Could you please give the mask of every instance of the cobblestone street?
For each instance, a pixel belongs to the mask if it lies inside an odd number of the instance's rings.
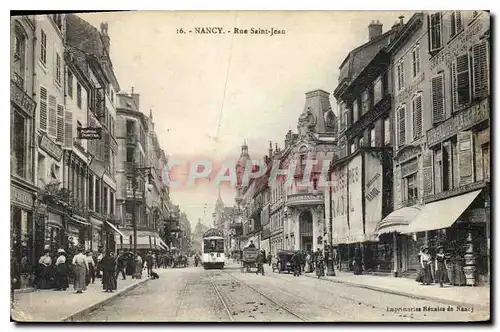
[[[196,321],[229,322],[272,321],[276,322],[325,321],[333,322],[358,321],[362,316],[362,321],[459,321],[484,320],[489,317],[488,309],[478,306],[468,306],[473,312],[457,312],[457,307],[431,301],[415,300],[410,298],[327,281],[289,275],[272,273],[268,267],[264,276],[253,273],[243,273],[237,265],[232,264],[223,270],[208,270],[192,267],[164,271],[159,280],[152,280],[139,286],[125,295],[83,317],[79,321],[96,322],[170,322],[177,321],[181,322]],[[406,312],[395,312],[400,308]],[[449,306],[454,311],[446,311]]]

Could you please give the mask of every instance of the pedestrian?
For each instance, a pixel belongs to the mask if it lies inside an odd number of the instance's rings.
[[[126,280],[126,275],[125,271],[126,265],[126,258],[124,253],[122,252],[120,252],[117,258],[117,266],[115,278],[119,278],[118,277],[121,272],[122,276],[122,280]]]
[[[147,255],[146,256],[145,261],[147,269],[147,274],[149,278],[151,276],[151,272],[153,268],[154,256],[151,252],[152,251],[148,251]]]
[[[316,261],[316,274],[318,278],[325,276],[325,273],[324,268],[325,270],[324,261],[324,257],[321,251],[320,251],[317,256]]]
[[[248,248],[256,248],[255,243],[254,245],[253,240],[251,240],[249,245]]]
[[[429,285],[432,283],[431,266],[432,263],[431,258],[429,254],[428,245],[427,247],[426,245],[422,247],[422,253],[420,257],[420,264],[422,268],[423,271],[422,282],[424,285]]]
[[[312,269],[311,266],[311,254],[308,252],[307,251],[306,260],[305,271],[303,272],[308,273],[310,273]]]
[[[44,289],[48,287],[50,274],[50,268],[52,264],[52,259],[50,255],[50,251],[51,250],[47,249],[44,251],[44,255],[41,256],[38,262],[39,264],[39,271],[38,275],[39,275],[38,281],[36,285],[38,289]]]
[[[258,254],[256,264],[257,262],[257,270],[256,274],[258,274],[260,271],[264,276],[264,270],[265,254],[263,250],[260,250]]]
[[[86,256],[89,269],[87,274],[86,277],[86,284],[87,286],[92,282],[93,285],[95,281],[95,272],[96,266],[95,268],[95,263],[92,256],[92,251],[90,250],[87,251],[87,256]]]
[[[55,264],[56,268],[56,279],[55,277],[56,285],[56,289],[54,290],[61,291],[67,291],[65,290],[69,287],[68,276],[68,270],[66,262],[66,254],[65,249],[61,248],[57,250],[58,256],[58,257]]]
[[[137,279],[141,279],[142,277],[143,262],[141,256],[138,254],[136,254],[135,261],[134,275],[133,278]]]
[[[361,275],[363,270],[362,259],[361,252],[357,247],[355,250],[353,265],[355,275]]]
[[[85,253],[85,248],[81,247],[78,254],[74,256],[72,262],[74,269],[74,289],[77,293],[81,294],[85,290],[87,289],[85,277],[89,269],[88,265],[87,258],[84,253]]]
[[[102,262],[103,276],[102,280],[103,288],[105,292],[112,292],[117,289],[116,269],[117,265],[117,261],[114,252],[110,251],[103,257]]]
[[[300,276],[301,272],[300,270],[301,262],[301,258],[300,251],[296,251],[292,257],[292,261],[294,273],[294,276]]]
[[[436,254],[435,265],[435,266],[437,281],[440,285],[440,287],[443,287],[443,283],[447,283],[448,282],[447,277],[447,263],[446,258],[444,252],[444,247],[442,246],[437,247],[438,253]]]
[[[98,249],[97,258],[95,261],[97,269],[97,277],[100,278],[102,277],[101,273],[102,269],[101,262],[104,256],[104,255],[102,252],[102,247],[99,247]]]

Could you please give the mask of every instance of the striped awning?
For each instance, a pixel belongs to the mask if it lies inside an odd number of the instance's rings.
[[[409,225],[418,215],[421,211],[420,207],[416,206],[406,207],[396,210],[392,212],[376,225],[375,234],[380,235],[386,233],[398,232],[401,233],[405,232]]]

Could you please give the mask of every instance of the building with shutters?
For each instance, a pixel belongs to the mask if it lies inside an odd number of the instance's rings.
[[[64,186],[64,167],[63,150],[65,142],[65,92],[65,65],[64,56],[66,36],[66,15],[62,14],[35,15],[36,41],[34,45],[35,81],[35,89],[37,104],[36,121],[37,149],[35,159],[37,185],[40,189],[35,220],[36,256],[42,255],[44,248],[55,252],[61,246],[65,246],[67,242],[65,234],[65,220],[70,211],[68,207],[70,198],[67,190]]]
[[[38,100],[37,96],[39,92],[34,77],[34,72],[39,68],[35,57],[36,39],[36,21],[34,16],[22,16],[18,17],[11,17],[11,39],[10,60],[11,66],[10,131],[11,163],[10,172],[11,204],[10,208],[11,216],[11,260],[18,264],[18,268],[11,271],[11,276],[17,280],[13,285],[15,289],[29,285],[27,278],[21,278],[22,275],[29,275],[33,273],[32,267],[40,252],[39,240],[44,235],[35,238],[33,230],[34,222],[34,215],[38,206],[36,195],[38,190],[36,178],[36,158],[38,151],[36,141],[38,137],[36,125],[38,110],[36,109]]]
[[[490,91],[490,17],[488,12],[469,11],[428,12],[427,28],[429,32],[428,65],[430,93],[430,106],[423,109],[428,112],[431,122],[430,127],[425,133],[426,146],[422,158],[422,167],[423,205],[419,214],[410,224],[407,233],[414,234],[425,232],[425,241],[432,249],[443,244],[447,253],[463,265],[468,282],[486,280],[489,273],[489,232],[491,196],[490,187],[490,110],[491,106]]]
[[[101,128],[101,137],[97,139],[88,139],[86,148],[88,172],[85,176],[85,190],[88,196],[86,228],[80,223],[68,224],[68,230],[73,238],[79,233],[87,248],[94,250],[101,248],[111,250],[116,249],[115,233],[119,233],[116,226],[119,222],[116,212],[116,157],[118,150],[118,145],[115,137],[116,107],[116,94],[120,89],[117,79],[114,72],[110,55],[110,39],[107,32],[108,26],[106,22],[101,23],[100,30],[73,14],[66,16],[66,44],[68,51],[75,60],[77,65],[84,73],[88,80],[90,88],[87,92],[87,118],[86,127]],[[68,179],[81,177],[81,160],[79,161],[73,144],[72,152],[68,151]],[[75,141],[78,142],[77,134],[78,128],[85,128],[84,124],[73,115],[72,128]],[[78,105],[82,88],[78,83],[74,86],[77,104],[75,109],[79,111]],[[69,191],[77,191],[81,188],[69,183]],[[80,218],[70,218],[70,221],[80,221]]]
[[[333,185],[325,190],[326,217],[332,227],[332,245],[337,248],[342,271],[352,270],[352,260],[359,254],[364,263],[365,270],[380,273],[391,273],[393,268],[393,238],[391,234],[378,234],[378,229],[381,222],[392,210],[392,147],[393,143],[391,117],[391,113],[394,97],[392,90],[391,44],[405,27],[403,17],[384,34],[382,24],[373,20],[368,27],[368,41],[350,52],[341,65],[338,85],[333,92],[338,103],[339,115],[338,133],[339,137],[338,149],[330,167],[329,174]]]

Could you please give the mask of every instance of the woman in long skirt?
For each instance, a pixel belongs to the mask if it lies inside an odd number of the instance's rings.
[[[438,252],[436,255],[436,265],[435,263],[436,277],[437,281],[440,285],[440,287],[443,287],[443,283],[447,283],[447,267],[446,260],[444,252],[444,248],[441,246],[439,247],[438,248]]]
[[[65,250],[61,248],[62,249],[58,249],[58,257],[55,264],[56,268],[55,276],[56,286],[56,290],[60,291],[60,290],[64,291],[69,287],[68,274],[68,269],[66,263],[66,254]]]
[[[75,277],[74,284],[74,288],[76,292],[81,294],[83,291],[87,289],[86,281],[85,279],[88,272],[88,265],[86,255],[84,254],[85,248],[81,247],[79,253],[73,257],[72,263],[74,267],[74,273]]]
[[[429,254],[429,251],[427,246],[423,246],[422,253],[420,257],[420,263],[423,271],[422,282],[424,285],[428,285],[432,283],[431,266],[431,258]]]
[[[102,260],[102,267],[103,275],[102,280],[103,288],[105,292],[112,292],[117,289],[117,285],[116,272],[117,264],[114,252],[110,251]]]
[[[325,276],[324,265],[324,258],[322,254],[323,253],[319,253],[316,258],[316,276],[319,278]]]

